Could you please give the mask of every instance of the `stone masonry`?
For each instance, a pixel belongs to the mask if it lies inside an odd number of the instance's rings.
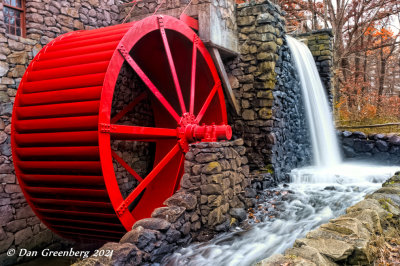
[[[375,163],[387,165],[400,165],[400,136],[393,134],[372,134],[368,135],[362,132],[353,132],[345,131],[343,132],[339,132],[339,139],[341,142],[343,155],[350,160],[357,160],[372,161]]]
[[[237,17],[239,37],[240,56],[226,64],[229,70],[232,87],[241,106],[241,116],[232,116],[233,132],[239,137],[243,138],[248,151],[249,163],[251,170],[259,170],[263,173],[272,173],[276,180],[283,180],[287,172],[296,167],[304,166],[310,159],[310,147],[305,126],[305,119],[299,84],[295,71],[291,64],[291,59],[284,36],[284,22],[283,15],[279,8],[268,1],[259,1],[237,5]]]
[[[180,184],[180,189],[172,196],[165,201],[166,206],[155,209],[150,218],[142,219],[134,224],[132,230],[124,235],[119,243],[111,242],[104,245],[101,249],[108,250],[114,250],[112,257],[89,257],[73,265],[147,265],[161,262],[166,255],[170,254],[179,247],[184,246],[193,241],[205,241],[210,239],[218,232],[227,231],[230,227],[238,225],[242,221],[248,217],[245,208],[252,207],[256,192],[251,187],[251,180],[249,176],[249,168],[245,154],[246,150],[242,138],[233,141],[214,143],[201,143],[191,145],[190,150],[186,155],[185,171]]]
[[[333,58],[333,34],[331,29],[324,29],[322,30],[318,30],[307,33],[296,35],[294,36],[297,38],[305,41],[312,53],[317,66],[317,68],[321,78],[321,80],[326,91],[331,104],[333,99],[332,82],[333,74],[332,70]]]

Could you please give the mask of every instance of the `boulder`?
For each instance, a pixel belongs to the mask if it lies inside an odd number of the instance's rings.
[[[133,225],[132,229],[134,229],[140,226],[146,229],[157,230],[161,231],[165,231],[169,229],[171,224],[171,223],[163,219],[157,218],[146,218],[138,221]]]
[[[304,246],[298,247],[290,248],[285,251],[285,255],[287,256],[291,256],[300,257],[310,261],[314,263],[319,266],[331,266],[338,265],[327,258],[327,257],[318,252],[318,250],[312,247],[305,245]]]
[[[124,235],[120,241],[120,244],[129,243],[135,244],[138,248],[142,249],[150,243],[155,242],[159,233],[158,231],[143,228],[142,226],[138,226],[133,229]]]
[[[393,145],[400,146],[400,136],[394,135],[392,136],[388,139],[389,143]]]
[[[389,144],[385,141],[381,140],[377,140],[375,143],[375,145],[377,148],[379,150],[383,152],[385,152],[389,150]]]
[[[164,204],[170,207],[175,206],[183,207],[184,208],[188,210],[193,210],[197,205],[197,199],[195,195],[189,193],[183,192],[178,192],[173,195],[164,202]],[[176,213],[177,212],[179,211],[175,209]]]
[[[254,265],[259,266],[279,266],[284,265],[309,266],[316,266],[318,265],[313,262],[305,259],[301,257],[294,257],[284,256],[280,254],[274,254],[268,258],[261,261]]]
[[[155,218],[159,218],[164,219],[171,223],[173,223],[183,214],[186,209],[185,207],[175,206],[172,206],[168,207],[164,207],[156,208],[151,215],[151,217]]]
[[[307,238],[303,239],[297,239],[295,242],[294,247],[308,246],[315,249],[320,253],[330,258],[334,261],[342,261],[347,259],[351,255],[354,250],[354,246],[342,241],[334,239],[326,239],[322,238],[318,239],[310,239]]]

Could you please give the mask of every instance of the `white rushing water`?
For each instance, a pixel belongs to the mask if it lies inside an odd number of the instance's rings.
[[[400,170],[399,166],[388,167],[368,165],[343,163],[340,155],[338,142],[334,129],[332,116],[329,110],[328,101],[312,56],[307,46],[287,35],[287,40],[300,77],[312,142],[314,162],[314,166],[306,167],[292,170],[290,183],[286,186],[282,185],[272,190],[265,191],[266,195],[281,195],[281,197],[270,198],[266,197],[267,201],[259,204],[257,208],[261,222],[255,224],[247,230],[237,228],[232,232],[222,234],[207,243],[195,243],[174,253],[164,264],[170,265],[201,266],[211,265],[218,266],[243,266],[250,265],[276,253],[282,253],[294,243],[295,239],[304,237],[306,233],[333,218],[344,214],[346,208],[362,200],[365,195],[378,189],[384,181]]]
[[[279,186],[275,191],[290,191],[286,200],[276,199],[274,205],[280,215],[276,218],[270,218],[267,213],[264,220],[247,230],[236,228],[234,232],[224,233],[206,243],[197,243],[181,249],[174,253],[165,264],[169,265],[190,266],[207,266],[211,265],[218,266],[245,266],[253,264],[276,253],[283,253],[286,249],[291,247],[296,239],[304,237],[306,233],[333,218],[342,215],[346,208],[362,200],[365,195],[378,189],[385,180],[393,175],[395,171],[399,170],[399,167],[371,167],[364,165],[348,165],[344,164],[342,169],[334,173],[322,170],[317,172],[314,168],[303,169],[295,173],[293,177],[295,182],[289,183],[288,187]],[[262,204],[261,208],[271,211],[271,204]],[[322,182],[328,173],[332,178],[329,182]],[[314,184],[313,180],[321,180]],[[357,177],[351,174],[357,172]],[[332,182],[333,177],[337,182]],[[309,180],[313,183],[305,183]],[[350,169],[350,173],[346,172]]]
[[[287,35],[287,40],[300,80],[307,118],[309,126],[313,150],[313,154],[315,165],[321,167],[328,167],[341,163],[341,159],[337,137],[335,134],[334,126],[331,112],[328,103],[327,96],[322,84],[313,56],[307,46],[303,43]]]

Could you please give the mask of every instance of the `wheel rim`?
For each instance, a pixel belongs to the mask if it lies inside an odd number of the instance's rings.
[[[158,207],[179,188],[180,179],[183,173],[184,156],[190,142],[230,138],[231,134],[227,119],[223,94],[217,73],[207,50],[194,32],[181,21],[167,16],[152,16],[138,22],[106,28],[103,38],[100,31],[87,32],[83,34],[72,34],[55,44],[49,44],[29,67],[21,83],[14,110],[18,115],[13,114],[13,130],[12,143],[15,169],[25,196],[37,215],[52,229],[61,235],[76,238],[90,238],[94,236],[106,240],[119,237],[124,230],[112,226],[118,219],[125,230],[130,230],[136,220],[149,217],[154,208]],[[44,134],[40,128],[41,139],[56,134],[58,143],[49,144],[50,138],[42,143],[29,137],[29,141],[23,141],[28,133],[36,132],[33,125],[39,120],[27,121],[26,108],[34,109],[37,86],[41,79],[40,75],[46,75],[45,81],[60,78],[57,69],[51,70],[49,64],[59,67],[77,61],[68,78],[69,85],[41,83],[40,93],[49,93],[62,99],[56,105],[71,97],[78,100],[79,90],[75,88],[85,86],[85,102],[65,103],[79,111],[79,120],[69,119],[66,114],[60,116],[54,107],[52,116],[69,126],[52,126],[55,119],[46,122]],[[146,177],[138,175],[111,147],[111,140],[146,142],[155,143],[155,150],[153,168]],[[117,80],[124,62],[129,64],[146,86],[147,91],[139,95],[128,105],[111,117],[114,92]],[[154,126],[122,125],[117,122],[143,101],[150,101],[153,112]],[[113,166],[113,157],[118,164],[123,166],[139,183],[126,198],[122,197]],[[67,58],[57,59],[66,47],[70,53]],[[100,221],[86,218],[82,222],[82,216],[106,217]],[[62,139],[62,151],[49,151],[51,146],[59,146]],[[81,66],[81,62],[91,62],[91,71]],[[49,194],[60,193],[59,203]],[[90,56],[96,46],[101,47],[95,56]],[[33,164],[37,158],[41,158],[43,166]],[[90,93],[98,96],[102,96],[89,102]],[[53,162],[48,157],[52,152],[57,160]],[[84,183],[81,190],[75,185],[80,182]],[[108,40],[100,46],[96,43],[104,39]],[[52,203],[43,203],[43,199],[52,199]],[[80,47],[82,42],[91,43],[86,47]],[[63,209],[68,204],[79,207]],[[62,166],[68,175],[59,173]],[[48,187],[44,186],[43,179],[48,179]],[[96,137],[93,131],[93,123],[97,129]],[[28,177],[26,172],[37,174]],[[72,214],[74,219],[64,217]],[[63,196],[72,198],[64,201]],[[77,148],[80,141],[83,148]],[[93,110],[97,110],[98,115],[94,115]],[[97,213],[92,208],[100,208]],[[58,91],[51,86],[62,89]],[[43,177],[37,179],[38,173]],[[28,149],[33,145],[36,149]],[[66,187],[66,183],[74,184]],[[101,88],[96,87],[101,82]],[[56,96],[60,91],[62,96]]]

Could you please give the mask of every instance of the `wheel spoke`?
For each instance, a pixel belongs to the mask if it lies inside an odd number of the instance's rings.
[[[175,180],[174,193],[177,189],[178,190],[179,185],[180,181],[179,178],[181,174],[182,168],[184,164],[185,155],[186,154],[182,153],[180,160],[179,166]]]
[[[157,165],[146,177],[128,196],[120,205],[118,209],[123,209],[125,205],[126,206],[129,206],[139,195],[148,185],[161,171],[173,158],[180,150],[180,148],[179,144],[176,144],[168,153]]]
[[[118,113],[111,119],[111,123],[114,124],[120,120],[124,115],[130,111],[139,103],[147,97],[147,93],[145,92],[143,92],[138,96],[122,110]]]
[[[120,44],[118,48],[119,52],[138,75],[147,86],[150,90],[171,115],[179,124],[180,121],[180,117],[169,103],[161,93],[151,81],[143,71],[129,54],[128,52],[122,44]]]
[[[190,98],[190,113],[192,114],[194,113],[194,109],[195,91],[195,84],[196,72],[197,54],[197,45],[198,39],[197,35],[195,35],[193,43],[192,59],[192,63],[191,82],[191,88],[190,93],[191,91]]]
[[[111,150],[112,156],[121,166],[123,166],[137,181],[142,182],[143,180],[137,172],[130,167],[116,152],[112,151]]]
[[[219,82],[217,82],[214,86],[210,93],[206,99],[201,109],[196,118],[195,122],[198,123],[200,122],[209,106],[211,102],[211,101],[215,95],[217,90],[221,87],[221,83]]]
[[[101,131],[104,133],[108,133],[115,139],[138,140],[161,139],[170,139],[177,138],[177,129],[161,128],[146,127],[136,126],[132,126],[111,124],[107,125],[101,124]]]
[[[170,69],[174,83],[180,104],[181,109],[182,113],[186,113],[186,109],[182,94],[182,90],[181,89],[176,71],[175,65],[173,60],[170,48],[166,34],[164,27],[163,21],[161,15],[158,19],[159,27],[165,50],[167,56]]]

